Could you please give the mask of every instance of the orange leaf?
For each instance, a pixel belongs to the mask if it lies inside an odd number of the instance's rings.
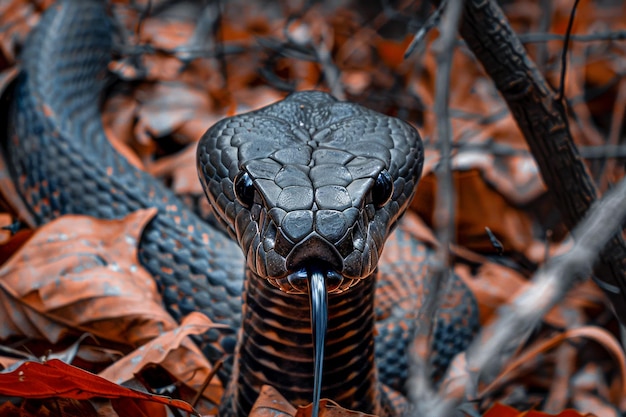
[[[340,406],[332,400],[326,399],[321,399],[320,404],[319,417],[373,417],[373,415],[357,411],[347,409]],[[295,417],[311,417],[313,404],[308,405],[303,407],[299,407],[296,413]]]
[[[133,346],[138,346],[162,333],[175,327],[176,323],[164,309],[153,278],[138,262],[136,250],[143,229],[156,212],[155,208],[138,211],[118,220],[100,220],[85,216],[63,216],[38,229],[31,239],[0,268],[0,313],[3,319],[0,325],[0,338],[5,339],[12,336],[24,336],[35,339],[45,339],[55,344],[70,331],[88,332],[102,339]]]
[[[288,402],[273,386],[265,385],[261,387],[261,391],[250,412],[249,417],[293,417],[296,413],[295,407]]]
[[[312,413],[312,404],[296,408],[291,404],[273,387],[268,385],[264,385],[259,395],[250,412],[249,417],[311,417]],[[320,404],[319,417],[373,417],[372,415],[343,408],[333,401],[326,399],[321,399]]]
[[[129,381],[147,365],[152,364],[159,364],[173,376],[184,384],[192,389],[194,393],[200,389],[213,369],[197,346],[186,336],[204,334],[208,329],[226,327],[222,325],[213,323],[207,316],[201,313],[195,312],[185,317],[179,327],[164,333],[113,364],[98,374],[102,377],[120,384]],[[223,393],[223,389],[218,379],[215,377],[203,394],[214,404],[219,403]]]
[[[26,362],[18,368],[10,373],[0,374],[0,391],[2,395],[27,398],[42,398],[57,397],[77,399],[88,399],[96,397],[107,398],[131,398],[154,402],[175,407],[193,414],[198,415],[193,408],[186,402],[158,395],[148,394],[117,385],[105,379],[76,367],[67,364],[58,360],[54,359],[44,363],[32,362]]]

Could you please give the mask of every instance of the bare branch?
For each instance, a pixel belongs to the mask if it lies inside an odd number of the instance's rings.
[[[584,163],[572,138],[565,109],[526,52],[497,4],[492,0],[468,0],[465,4],[464,16],[460,31],[468,46],[480,61],[506,101],[535,158],[553,201],[561,213],[565,224],[571,230],[584,217],[593,203],[598,197],[599,193]],[[626,244],[620,233],[615,233],[601,254],[594,271],[598,283],[608,296],[620,320],[626,322]]]
[[[438,240],[441,244],[437,251],[436,269],[429,278],[430,296],[425,299],[420,316],[420,332],[428,331],[428,340],[432,339],[434,328],[433,318],[438,307],[438,300],[444,299],[440,294],[446,291],[452,272],[450,265],[450,244],[454,239],[455,222],[454,210],[455,204],[451,154],[452,145],[452,130],[449,111],[450,80],[452,61],[459,24],[462,13],[463,1],[453,1],[447,3],[441,19],[440,36],[433,46],[438,70],[435,87],[436,91],[434,108],[437,119],[438,146],[440,153],[440,162],[436,170],[438,188],[435,205],[435,217],[434,221]],[[429,383],[430,367],[415,357],[412,369],[410,399],[418,408],[418,414],[426,414],[427,404],[432,398],[432,388]]]

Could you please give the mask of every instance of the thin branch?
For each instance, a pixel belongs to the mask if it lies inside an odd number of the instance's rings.
[[[567,71],[567,55],[569,47],[569,43],[570,38],[576,11],[579,1],[580,0],[575,0],[571,11],[565,36],[561,58],[561,68],[559,88],[556,97],[556,101],[562,101],[564,97],[565,79]]]
[[[619,85],[617,95],[613,109],[609,134],[607,146],[620,147],[619,142],[622,130],[623,131],[626,114],[626,79],[623,79]],[[607,188],[612,180],[612,176],[617,162],[613,159],[607,160],[600,175],[600,187],[603,189]]]
[[[588,42],[611,41],[626,40],[626,31],[603,31],[605,32],[600,32],[588,34],[573,34],[569,36],[569,40],[577,42]],[[566,39],[566,35],[550,33],[527,33],[525,34],[520,34],[519,37],[520,41],[524,43],[539,43],[551,41],[563,41]]]
[[[440,23],[442,13],[445,7],[446,0],[444,0],[435,10],[428,18],[415,34],[412,40],[405,51],[403,58],[405,59],[409,58],[411,54],[415,51],[416,47],[421,44],[421,43],[429,31]]]
[[[441,19],[440,36],[433,45],[438,69],[435,88],[436,93],[434,108],[437,120],[438,144],[441,158],[436,171],[438,189],[435,204],[435,227],[440,244],[436,256],[436,268],[429,279],[429,295],[424,302],[420,316],[420,332],[428,331],[428,340],[432,339],[435,321],[432,320],[438,307],[438,300],[443,299],[441,295],[447,289],[452,271],[450,267],[450,244],[454,239],[454,212],[455,204],[451,154],[452,146],[452,129],[449,112],[450,78],[454,51],[463,4],[462,0],[447,3]],[[409,397],[417,409],[417,414],[426,414],[429,400],[432,400],[432,388],[429,383],[430,367],[415,357],[413,365]]]

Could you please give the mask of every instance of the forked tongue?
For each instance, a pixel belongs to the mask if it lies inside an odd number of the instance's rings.
[[[321,271],[316,269],[309,271],[308,284],[311,318],[311,327],[313,343],[314,363],[313,409],[312,410],[312,417],[318,417],[321,393],[323,368],[324,351],[328,317],[328,301],[325,276]]]

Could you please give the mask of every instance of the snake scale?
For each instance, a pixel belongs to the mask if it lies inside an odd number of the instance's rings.
[[[159,211],[142,234],[138,250],[139,261],[153,275],[168,311],[178,320],[192,311],[201,311],[216,322],[228,325],[232,331],[211,331],[196,340],[212,362],[234,352],[234,365],[225,367],[220,376],[229,385],[220,410],[221,415],[247,415],[263,383],[275,386],[289,400],[300,405],[311,401],[313,359],[308,298],[304,294],[308,275],[314,269],[324,274],[329,291],[328,329],[322,394],[346,407],[370,413],[386,413],[382,384],[402,393],[408,370],[406,351],[414,333],[420,281],[431,261],[432,249],[414,240],[401,228],[394,228],[413,196],[424,158],[418,133],[404,122],[318,92],[300,92],[261,110],[225,119],[209,129],[198,145],[199,176],[222,230],[201,219],[155,178],[133,166],[108,143],[100,117],[100,105],[111,77],[106,70],[112,54],[113,25],[102,0],[61,0],[49,8],[29,37],[20,57],[20,74],[9,92],[8,128],[3,137],[2,152],[18,192],[39,225],[67,213],[84,214],[106,219],[119,218],[141,208],[156,207]],[[466,347],[478,325],[477,304],[460,279],[453,280],[452,295],[440,308],[434,337],[432,362],[435,374],[441,375],[454,355]],[[395,260],[377,265],[386,239]]]

